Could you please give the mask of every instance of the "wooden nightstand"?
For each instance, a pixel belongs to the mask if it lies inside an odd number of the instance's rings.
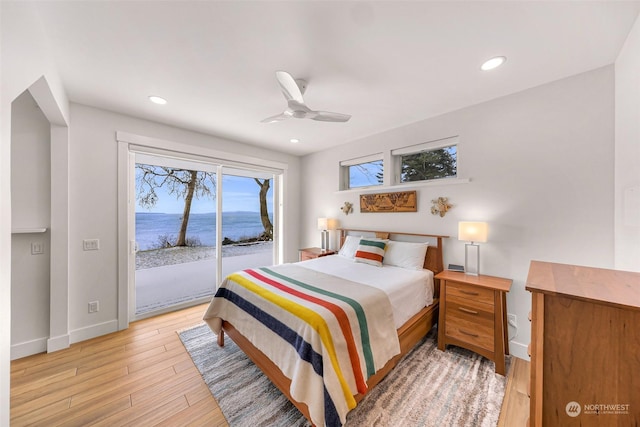
[[[313,247],[311,248],[305,248],[299,250],[299,260],[302,261],[316,258],[329,255],[333,255],[337,252],[333,250],[322,250],[321,248]]]
[[[495,362],[495,372],[505,376],[505,354],[509,355],[506,304],[506,294],[510,289],[513,280],[483,275],[475,276],[459,272],[443,271],[434,277],[441,280],[438,334],[438,348],[444,352],[448,343],[466,348],[484,356]]]

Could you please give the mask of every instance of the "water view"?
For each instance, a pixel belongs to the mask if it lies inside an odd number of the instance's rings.
[[[159,248],[159,240],[166,236],[176,237],[180,227],[182,214],[171,214],[147,212],[136,212],[136,239],[140,251]],[[223,237],[234,241],[238,241],[256,237],[263,233],[264,229],[258,212],[223,212],[222,217],[222,225]],[[216,246],[215,226],[216,222],[216,213],[197,213],[190,215],[187,232],[187,238],[193,238],[198,240],[202,246]]]

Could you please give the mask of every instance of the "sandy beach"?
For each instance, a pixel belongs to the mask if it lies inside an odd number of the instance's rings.
[[[175,247],[141,251],[136,252],[136,270],[139,270],[191,262],[211,259],[215,258],[215,247],[207,246],[197,246],[195,247]],[[223,257],[247,255],[263,252],[271,250],[273,246],[273,242],[264,242],[242,243],[223,246],[222,251]]]

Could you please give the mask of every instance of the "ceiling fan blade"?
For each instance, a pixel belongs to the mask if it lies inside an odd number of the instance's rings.
[[[308,117],[316,121],[337,122],[344,122],[348,121],[351,117],[351,115],[344,114],[331,112],[321,111],[315,111],[315,115]]]
[[[280,87],[287,101],[296,101],[301,104],[305,104],[300,89],[296,83],[294,78],[288,73],[284,71],[276,71],[276,77],[278,81]]]
[[[347,122],[351,117],[351,115],[322,111],[316,111],[312,110],[305,104],[302,96],[306,88],[306,81],[302,80],[296,81],[288,72],[280,70],[276,72],[276,77],[281,90],[287,100],[288,108],[281,114],[261,120],[264,123],[271,123],[291,118],[303,119],[304,118],[318,121],[333,122]]]
[[[263,119],[261,122],[264,123],[272,123],[284,120],[290,118],[291,116],[284,113],[282,113],[277,115]]]

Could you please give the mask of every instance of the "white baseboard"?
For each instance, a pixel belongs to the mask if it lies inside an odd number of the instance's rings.
[[[513,341],[509,341],[509,346],[510,354],[516,357],[529,361],[530,359],[529,355],[528,354],[528,345]]]
[[[35,354],[42,353],[47,351],[47,337],[44,337],[36,339],[15,344],[11,346],[11,360],[15,360],[21,358]]]
[[[70,339],[69,334],[66,334],[47,339],[47,352],[53,352],[64,349],[68,348],[70,345]]]
[[[110,321],[101,323],[70,331],[70,343],[75,343],[83,341],[100,336],[115,332],[118,330],[118,320],[112,320]]]
[[[118,330],[118,324],[117,320],[110,321],[74,330],[66,335],[62,335],[52,338],[44,337],[11,345],[11,360],[17,359],[35,354],[46,352],[52,352],[68,348],[70,344],[86,340],[111,333]]]

